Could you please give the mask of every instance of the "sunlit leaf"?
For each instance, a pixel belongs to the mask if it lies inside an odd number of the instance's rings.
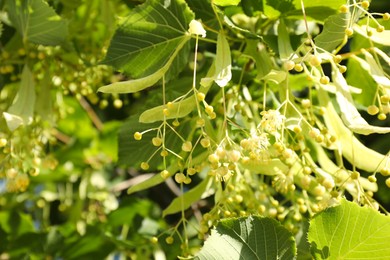
[[[215,62],[215,72],[214,81],[221,87],[222,87],[226,86],[231,79],[232,75],[231,70],[231,58],[230,47],[228,42],[223,32],[218,33],[217,48]]]
[[[360,207],[356,204],[343,199],[339,206],[329,208],[315,216],[311,221],[308,236],[309,241],[311,244],[311,251],[316,259],[387,259],[390,254],[390,247],[387,245],[390,238],[390,219],[387,217],[367,207]]]
[[[378,65],[376,60],[375,59],[372,54],[367,51],[365,51],[363,52],[366,60],[370,67],[371,75],[376,82],[381,85],[386,87],[390,88],[390,80],[384,73],[383,69]]]
[[[287,73],[285,71],[277,70],[271,70],[268,74],[263,77],[262,80],[266,81],[270,81],[276,83],[274,84],[279,84],[285,80],[287,76]]]
[[[350,13],[339,13],[331,16],[326,19],[324,24],[323,31],[314,39],[317,46],[327,51],[333,51],[337,47],[344,41],[346,36],[345,31],[347,28],[350,18]]]
[[[214,259],[289,259],[287,260],[295,259],[296,251],[296,247],[294,238],[290,232],[274,219],[251,216],[249,217],[233,219],[225,219],[218,223],[217,227],[211,231],[211,235],[206,241],[202,249],[195,257],[195,259],[203,260]]]
[[[224,6],[234,6],[239,4],[241,0],[212,0],[212,1],[215,5]]]
[[[250,171],[255,173],[273,176],[273,175],[282,174],[288,171],[288,166],[278,159],[272,159],[263,161],[252,160],[246,161],[242,163],[242,166],[246,169],[250,170]]]
[[[374,172],[385,167],[385,156],[369,148],[363,144],[353,135],[352,131],[345,126],[342,120],[337,113],[331,101],[327,92],[319,88],[318,90],[321,97],[320,101],[320,105],[326,108],[326,112],[324,115],[324,120],[327,127],[330,135],[336,136],[339,143],[339,147],[342,147],[340,153],[350,162],[356,167],[363,170],[370,172]],[[360,158],[364,158],[364,160],[358,159]]]
[[[63,42],[66,38],[68,31],[67,26],[67,22],[57,15],[53,9],[43,0],[6,0],[9,17],[13,25],[22,36],[24,40],[34,43],[46,45],[57,45]]]
[[[206,178],[196,186],[173,200],[170,204],[163,212],[163,216],[169,215],[172,214],[188,209],[191,205],[199,200],[211,195],[208,191],[210,188],[211,183],[212,185],[212,178]]]
[[[33,76],[30,70],[27,65],[23,68],[22,76],[19,90],[12,104],[9,108],[7,112],[3,112],[3,116],[5,117],[7,124],[10,130],[13,131],[21,125],[23,124],[27,125],[31,123],[33,119],[35,102],[35,84]]]
[[[351,94],[349,91],[347,82],[343,76],[338,70],[333,70],[333,77],[334,83],[337,87],[336,98],[340,109],[342,113],[342,118],[345,123],[353,132],[366,135],[374,133],[384,134],[390,132],[390,127],[381,127],[369,125],[365,119],[361,116],[355,105]]]
[[[287,30],[286,25],[283,19],[281,19],[278,26],[278,49],[280,58],[283,60],[289,59],[294,52],[291,45],[290,40],[290,38]]]
[[[116,82],[102,87],[97,90],[104,93],[132,93],[140,91],[144,89],[152,86],[158,82],[166,73],[170,67],[175,58],[177,54],[181,49],[183,45],[188,41],[186,36],[179,44],[178,48],[174,51],[172,55],[169,59],[166,64],[155,72],[147,76],[140,78],[132,80],[120,82]]]
[[[162,105],[149,109],[145,111],[140,115],[139,122],[144,123],[153,123],[159,121],[163,121],[165,117],[165,119],[173,119],[180,118],[184,117],[193,111],[196,107],[196,99],[194,95],[190,95],[190,96],[181,100],[172,103],[172,107],[168,108],[169,114],[165,116],[162,110],[166,108],[166,105]],[[202,79],[201,82],[201,86],[198,91],[206,95],[212,85],[213,81],[211,79],[206,81]],[[210,78],[214,75],[215,71],[215,63],[213,63],[210,68],[205,78]]]
[[[162,69],[166,71],[169,66],[165,67],[169,62],[174,68],[182,69],[187,62],[189,49],[188,41],[190,37],[187,31],[189,23],[194,17],[194,15],[187,5],[184,0],[158,1],[160,0],[148,0],[143,4],[138,6],[132,10],[125,21],[117,30],[111,42],[104,62],[118,69],[131,76],[132,79],[144,78],[154,74]],[[179,54],[180,49],[186,51]],[[156,76],[152,79],[156,80]]]
[[[257,78],[261,79],[262,78],[268,74],[271,70],[273,66],[272,62],[268,53],[265,46],[257,41],[258,40],[251,40],[247,39],[247,45],[244,52],[245,54],[250,56],[256,63],[257,74]]]
[[[367,37],[367,31],[370,30],[372,34],[369,38],[372,41],[376,43],[381,44],[386,46],[390,46],[390,30],[385,30],[382,32],[377,32],[375,28],[368,27],[365,25],[358,26],[356,23],[354,27],[353,26],[354,30],[355,31],[363,36]]]

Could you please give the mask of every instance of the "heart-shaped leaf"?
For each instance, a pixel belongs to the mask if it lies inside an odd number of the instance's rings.
[[[222,220],[212,232],[210,237],[206,241],[204,246],[194,259],[240,259],[244,260],[261,259],[295,259],[296,251],[295,239],[290,232],[274,219],[255,216],[227,219]]]

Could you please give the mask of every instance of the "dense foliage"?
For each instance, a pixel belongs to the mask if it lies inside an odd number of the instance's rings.
[[[102,0],[0,0],[0,259],[117,259],[173,259],[177,258],[218,259],[228,255],[234,259],[266,258],[271,255],[281,259],[342,258],[371,257],[374,247],[379,258],[390,257],[389,249],[384,243],[389,235],[390,186],[389,136],[390,92],[390,16],[387,1],[305,0],[154,0],[140,1]]]

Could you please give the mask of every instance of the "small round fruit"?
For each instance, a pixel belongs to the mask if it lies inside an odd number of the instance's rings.
[[[388,20],[390,19],[390,14],[386,12],[386,13],[383,14],[383,20],[387,21]]]
[[[201,92],[198,92],[197,94],[197,98],[199,102],[203,101],[205,98],[205,94]]]

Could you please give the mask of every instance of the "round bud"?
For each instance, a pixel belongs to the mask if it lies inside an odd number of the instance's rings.
[[[157,244],[158,242],[158,238],[157,237],[153,237],[152,236],[151,241],[153,244]]]
[[[360,173],[356,171],[353,171],[351,174],[351,179],[355,180],[359,178],[360,177]]]
[[[161,151],[160,155],[163,157],[169,156],[167,155],[169,154],[167,150],[163,150],[164,151]]]
[[[296,134],[300,134],[302,132],[302,128],[298,125],[295,125],[293,129],[293,130]]]
[[[146,162],[142,162],[140,166],[142,170],[148,170],[149,168],[149,164]]]
[[[186,152],[190,152],[192,149],[192,143],[189,141],[187,141],[183,143],[182,146],[182,150]]]
[[[370,182],[374,183],[378,180],[377,179],[374,175],[370,175],[368,178],[368,179]]]
[[[349,11],[347,5],[343,4],[345,5],[341,5],[339,10],[340,10],[341,13],[347,13]]]
[[[196,122],[196,126],[199,127],[203,127],[205,124],[205,120],[202,118],[198,118]]]
[[[197,173],[195,172],[197,172],[195,168],[190,167],[190,168],[187,169],[187,174],[189,175],[193,175]]]
[[[301,102],[303,108],[306,108],[304,109],[311,107],[311,101],[308,99],[303,99]]]
[[[362,2],[361,1],[361,6],[365,9],[367,9],[368,8],[370,4],[368,0],[367,2],[366,0]]]
[[[315,55],[311,55],[309,61],[310,65],[314,66],[315,67],[319,66],[319,64],[320,66],[322,62],[321,58]]]
[[[340,55],[335,55],[333,58],[334,62],[338,64],[339,63],[342,61],[342,56]]]
[[[294,68],[294,70],[298,72],[302,72],[303,70],[303,66],[300,64],[296,64]]]
[[[176,173],[174,177],[175,181],[180,184],[183,183],[186,178],[186,176],[182,173]]]
[[[339,68],[340,73],[345,73],[347,71],[347,67],[343,65],[342,64]]]
[[[219,158],[218,155],[213,153],[212,155],[211,153],[208,157],[208,161],[211,163],[217,163],[219,162]]]
[[[330,80],[328,76],[322,76],[320,79],[320,83],[325,85],[328,84],[329,84]]]
[[[389,102],[390,100],[390,95],[384,94],[386,95],[383,95],[380,97],[381,103],[385,103],[384,104]]]
[[[163,109],[163,114],[164,116],[168,116],[169,114],[169,110],[166,108]]]
[[[187,176],[186,178],[185,176],[185,179],[183,181],[184,184],[189,184],[193,181],[192,180],[191,178]]]
[[[377,27],[376,30],[379,34],[380,33],[383,32],[385,28],[383,28],[385,27],[381,25]]]
[[[386,13],[383,14],[383,20],[387,21],[388,20],[390,19],[390,14],[386,12]]]
[[[181,124],[180,123],[176,118],[172,123],[173,126],[177,127]]]
[[[205,98],[205,94],[201,92],[198,92],[196,95],[199,102],[203,101]]]
[[[367,107],[367,110],[368,114],[373,115],[375,115],[379,113],[379,108],[375,105],[371,105]]]
[[[157,147],[159,147],[162,143],[162,139],[158,137],[154,137],[152,140],[153,145]]]
[[[200,144],[202,145],[202,147],[206,148],[210,146],[210,139],[206,137],[207,138],[203,138],[200,140]]]
[[[385,120],[386,120],[387,116],[385,115],[387,114],[381,113],[379,114],[378,114],[377,118],[382,121]]]
[[[7,144],[7,139],[3,138],[0,138],[0,148],[3,147],[5,147]]]
[[[135,132],[134,135],[134,139],[137,140],[141,140],[142,138],[142,133],[138,132]]]
[[[390,178],[387,178],[385,182],[386,186],[390,188]]]
[[[162,170],[160,174],[163,179],[167,179],[168,178],[170,174],[167,170],[163,170],[163,172]]]
[[[285,69],[289,71],[294,69],[295,65],[295,62],[291,60],[289,60],[285,62],[284,65]]]
[[[173,103],[171,102],[167,102],[166,106],[167,106],[168,109],[172,109],[173,107]]]
[[[381,175],[386,176],[390,176],[390,168],[389,167],[385,167],[380,170]]]
[[[345,34],[348,36],[352,36],[353,34],[353,29],[352,28],[349,28],[345,29]]]
[[[229,157],[230,161],[235,163],[238,162],[241,156],[241,153],[240,152],[236,150],[233,150],[229,152]]]
[[[117,109],[118,109],[122,108],[123,104],[123,101],[119,99],[115,99],[113,103],[113,106]]]
[[[165,240],[166,243],[169,244],[173,244],[174,240],[175,239],[171,236],[168,236]]]
[[[303,173],[306,175],[310,175],[312,173],[312,169],[308,166],[304,166],[303,169]]]

